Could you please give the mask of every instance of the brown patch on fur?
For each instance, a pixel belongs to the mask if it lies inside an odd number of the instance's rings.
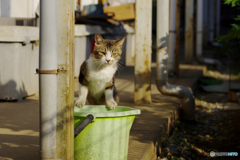
[[[100,34],[97,33],[95,36],[95,44],[93,52],[95,58],[97,59],[101,59],[107,52],[108,51],[110,51],[112,56],[113,56],[115,60],[119,60],[122,53],[122,45],[125,39],[125,37],[122,38],[118,40],[115,40],[103,39]]]
[[[114,86],[115,82],[115,78],[113,77],[111,81],[107,83],[105,89],[112,89]]]
[[[86,78],[87,74],[88,74],[87,61],[84,61],[81,66],[80,68],[79,81],[80,84],[87,86],[89,85],[89,83]]]
[[[101,97],[100,100],[95,99],[95,97],[93,97],[91,93],[88,93],[87,98],[87,102],[91,105],[106,105],[105,98],[105,94],[103,99],[103,97]]]

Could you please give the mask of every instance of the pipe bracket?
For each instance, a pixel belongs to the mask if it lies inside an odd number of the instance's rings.
[[[67,66],[65,65],[58,65],[58,70],[61,71],[67,71]]]
[[[61,69],[53,70],[42,70],[36,69],[36,73],[39,74],[58,74],[60,70]]]

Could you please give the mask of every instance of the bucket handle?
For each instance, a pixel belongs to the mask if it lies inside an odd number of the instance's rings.
[[[86,116],[77,126],[76,128],[75,126],[74,133],[74,138],[78,136],[79,133],[80,135],[80,133],[89,123],[93,121],[94,117],[92,114],[90,114]]]

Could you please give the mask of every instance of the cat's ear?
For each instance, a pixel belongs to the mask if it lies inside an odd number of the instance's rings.
[[[123,43],[124,43],[125,37],[124,37],[120,39],[115,41],[114,44],[119,47],[122,47]]]
[[[95,36],[95,45],[101,45],[99,44],[103,43],[104,40],[103,40],[102,36],[98,33],[96,33]]]

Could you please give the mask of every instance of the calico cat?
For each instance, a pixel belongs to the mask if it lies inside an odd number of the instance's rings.
[[[92,53],[89,59],[85,60],[81,66],[80,70],[79,79],[80,86],[79,91],[79,98],[74,104],[79,107],[83,107],[87,100],[90,105],[107,105],[110,109],[114,109],[118,105],[119,101],[119,97],[117,96],[117,92],[116,88],[114,84],[115,81],[114,76],[118,66],[117,62],[118,62],[122,53],[122,45],[125,39],[125,37],[118,40],[113,40],[103,39],[100,34],[97,33],[95,36],[95,45]]]

